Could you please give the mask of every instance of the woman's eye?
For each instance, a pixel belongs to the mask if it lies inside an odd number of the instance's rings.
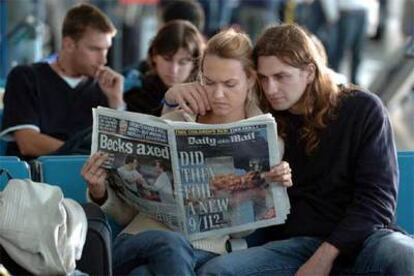
[[[166,61],[172,61],[172,57],[168,56],[162,56],[162,58]]]
[[[192,60],[190,59],[183,59],[179,61],[179,65],[186,65],[192,62]]]
[[[233,88],[233,87],[237,86],[237,82],[236,82],[230,81],[232,82],[227,82],[226,81],[225,86],[229,88]]]

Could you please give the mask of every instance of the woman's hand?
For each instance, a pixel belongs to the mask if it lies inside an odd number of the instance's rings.
[[[90,157],[84,165],[80,173],[87,183],[89,190],[90,194],[94,200],[101,200],[106,196],[106,191],[105,180],[107,176],[106,170],[100,167],[105,161],[107,159],[108,155],[101,152],[97,152]]]
[[[178,104],[181,109],[188,113],[198,114],[203,115],[210,110],[210,106],[205,88],[197,82],[192,82],[190,83],[176,84],[167,91],[164,97],[165,101],[170,104]],[[170,112],[169,108],[165,105],[164,106],[163,113]]]
[[[292,177],[290,165],[286,161],[282,161],[277,165],[273,166],[270,171],[265,173],[265,177],[268,182],[277,182],[286,187],[289,187],[293,185],[292,181]]]
[[[275,218],[276,216],[276,211],[274,207],[271,208],[267,210],[266,211],[261,217],[261,219],[268,219]]]

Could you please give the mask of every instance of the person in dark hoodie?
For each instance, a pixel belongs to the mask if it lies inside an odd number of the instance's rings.
[[[157,116],[161,116],[162,100],[167,89],[175,84],[194,80],[198,71],[198,60],[202,53],[204,45],[203,37],[196,27],[189,22],[184,20],[174,20],[164,24],[152,41],[148,51],[148,63],[151,69],[142,77],[142,85],[134,87],[124,93],[124,97],[128,111],[138,112]]]

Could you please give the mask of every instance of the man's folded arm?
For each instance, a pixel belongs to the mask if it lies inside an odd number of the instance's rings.
[[[39,156],[49,154],[55,151],[65,143],[63,141],[37,131],[32,129],[20,129],[13,132],[14,139],[17,144],[22,155],[27,156]]]

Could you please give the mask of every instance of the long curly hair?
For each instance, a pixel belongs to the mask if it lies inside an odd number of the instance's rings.
[[[308,33],[296,24],[284,24],[277,26],[271,26],[264,31],[257,42],[253,52],[253,57],[257,65],[259,56],[275,56],[285,63],[296,68],[303,69],[312,63],[315,68],[314,80],[307,86],[305,91],[297,104],[302,107],[304,119],[304,125],[301,131],[301,137],[305,142],[305,149],[307,154],[311,154],[318,146],[320,141],[320,133],[335,116],[335,110],[344,89],[339,88],[327,70],[326,60],[318,50]],[[278,126],[279,135],[286,138],[286,130],[287,122],[272,109],[266,99],[261,99],[261,104],[263,109],[270,112],[275,116]]]

